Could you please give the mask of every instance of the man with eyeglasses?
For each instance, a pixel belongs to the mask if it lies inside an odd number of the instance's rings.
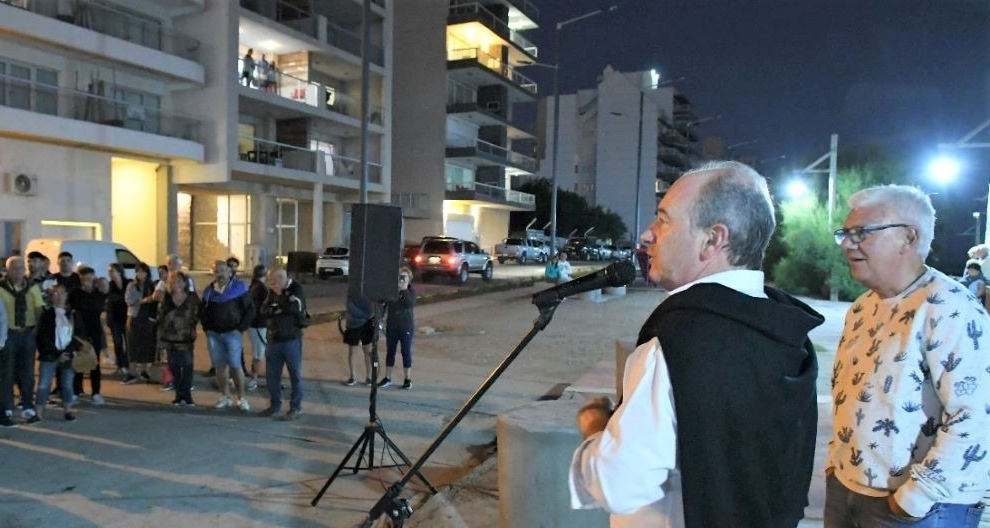
[[[983,307],[968,290],[953,279],[925,265],[933,237],[936,214],[928,197],[914,187],[891,185],[862,190],[848,199],[851,209],[843,227],[833,234],[844,252],[853,278],[869,289],[848,310],[832,373],[834,431],[826,464],[825,528],[931,526],[976,527],[983,511],[979,502],[990,487],[988,448],[990,444],[990,334],[990,321]]]

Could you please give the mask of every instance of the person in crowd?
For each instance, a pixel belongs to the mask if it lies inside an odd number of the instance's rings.
[[[204,291],[202,298],[200,319],[207,336],[212,365],[216,370],[217,385],[222,394],[215,407],[219,409],[230,407],[234,404],[230,396],[229,377],[233,377],[238,407],[243,411],[250,411],[250,406],[245,395],[245,386],[244,373],[241,366],[243,358],[242,334],[248,329],[256,311],[247,287],[243,282],[230,276],[230,270],[224,260],[216,260],[213,265],[214,280]]]
[[[29,276],[29,281],[33,284],[40,284],[43,292],[47,290],[44,284],[46,280],[54,280],[54,278],[50,273],[48,267],[48,260],[42,252],[32,251],[28,253],[27,259]]]
[[[561,252],[559,255],[559,264],[558,262],[559,274],[558,283],[563,283],[572,280],[572,268],[566,252]]]
[[[366,377],[365,384],[371,386],[371,348],[375,337],[373,317],[374,308],[373,304],[369,299],[362,297],[353,297],[348,294],[346,310],[346,325],[343,337],[344,342],[348,345],[348,362],[349,376],[344,384],[348,386],[356,385],[354,362],[355,356],[359,345],[363,351]]]
[[[12,362],[5,348],[8,335],[8,322],[6,304],[5,302],[0,302],[0,426],[7,426],[14,425],[13,421],[6,415],[6,411],[9,405],[4,394],[10,392],[9,400],[13,400],[12,387]],[[0,283],[6,281],[4,272],[4,278],[0,278]]]
[[[248,391],[256,391],[258,387],[258,378],[261,362],[265,355],[267,340],[267,324],[264,311],[259,309],[248,330],[249,341],[251,346],[252,360],[250,370],[250,378],[247,383]],[[270,291],[266,283],[266,267],[260,264],[254,267],[249,292],[255,307],[262,307]]]
[[[267,92],[273,93],[277,93],[277,82],[279,73],[277,65],[273,60],[269,65],[268,70],[265,81],[265,88]]]
[[[166,264],[158,267],[158,280],[155,284],[155,293],[156,301],[161,301],[165,295],[167,286],[169,282],[165,280],[169,274],[175,273],[182,271],[183,261],[177,254],[170,254],[167,258]],[[186,274],[188,284],[186,285],[188,293],[196,293],[196,287],[192,276],[187,273]]]
[[[395,364],[396,349],[401,343],[401,349],[404,377],[402,389],[411,389],[412,384],[411,379],[413,337],[415,329],[414,322],[414,310],[416,298],[416,294],[411,285],[412,271],[406,267],[401,267],[398,278],[399,289],[397,299],[387,304],[386,335],[386,367],[385,376],[379,383],[379,387],[387,387],[391,385],[391,379],[393,368]]]
[[[987,376],[990,320],[980,301],[953,279],[925,265],[935,233],[935,211],[928,196],[914,187],[891,185],[864,189],[849,197],[850,212],[834,237],[844,252],[853,279],[869,289],[848,309],[832,372],[833,434],[825,467],[826,479],[825,528],[936,526],[976,528],[982,511],[981,501],[990,487],[990,458],[984,456],[990,434],[990,393]]]
[[[54,285],[50,291],[51,306],[46,308],[39,319],[37,327],[37,341],[39,365],[39,381],[36,399],[39,414],[28,421],[28,423],[40,421],[50,394],[52,381],[56,376],[60,379],[61,403],[65,421],[72,421],[76,419],[70,408],[73,398],[72,388],[76,374],[71,367],[71,359],[80,347],[79,339],[89,339],[83,319],[78,310],[71,308],[68,299],[69,295],[63,285]]]
[[[979,263],[974,260],[967,263],[966,270],[966,274],[961,281],[969,290],[971,294],[977,298],[981,303],[985,303],[986,297],[986,278],[983,274]]]
[[[256,63],[254,83],[263,91],[267,91],[266,81],[269,67],[269,63],[265,54],[262,54],[260,60]]]
[[[57,283],[65,286],[70,296],[73,290],[80,288],[80,277],[74,270],[74,257],[69,251],[61,251],[58,256],[58,263],[59,271],[54,277]]]
[[[126,349],[127,305],[125,297],[126,288],[130,282],[125,276],[123,266],[118,263],[112,263],[107,267],[108,281],[108,287],[105,311],[107,324],[109,328],[113,344],[115,362],[118,374],[122,377],[126,376],[129,368],[128,357]]]
[[[34,406],[36,333],[35,328],[45,305],[39,285],[28,282],[25,262],[23,257],[9,257],[6,262],[7,279],[0,284],[0,299],[5,305],[8,323],[8,333],[4,350],[0,363],[0,406],[4,414],[0,418],[0,426],[13,426],[13,388],[15,380],[20,396],[21,418],[30,420],[37,414]]]
[[[302,381],[302,332],[306,325],[306,308],[305,299],[301,285],[289,278],[283,268],[272,268],[267,274],[269,293],[261,308],[267,323],[266,375],[270,398],[269,407],[262,412],[261,416],[273,416],[280,411],[282,400],[281,377],[284,368],[288,370],[290,381],[290,407],[282,419],[288,421],[295,420],[300,416],[303,392]]]
[[[172,374],[175,391],[174,406],[196,406],[191,394],[193,377],[193,363],[195,343],[199,321],[200,301],[195,292],[191,293],[183,286],[189,282],[185,274],[180,271],[170,275],[168,279],[172,283],[168,289],[168,293],[159,305],[158,324],[158,338],[160,345],[168,358],[168,364]]]
[[[967,253],[968,256],[967,265],[970,260],[975,260],[981,267],[981,269],[985,269],[988,264],[990,264],[990,246],[983,244],[979,244],[970,248]],[[966,270],[964,270],[963,275],[966,275]]]
[[[230,271],[231,278],[238,278],[237,273],[239,269],[240,263],[239,259],[234,256],[229,256],[225,261]]]
[[[545,281],[557,284],[559,283],[560,275],[559,257],[555,255],[550,260],[545,267]]]
[[[242,60],[240,82],[243,86],[254,86],[254,77],[255,61],[253,57],[253,49],[248,49]]]
[[[84,332],[82,336],[92,344],[98,358],[106,351],[106,337],[101,317],[106,307],[109,287],[106,281],[97,282],[94,268],[83,266],[79,268],[80,287],[69,293],[69,304],[82,320]],[[92,394],[92,401],[94,405],[103,405],[105,401],[100,393],[101,385],[101,371],[98,361],[96,367],[89,372]],[[75,376],[73,385],[74,395],[80,396],[84,393],[83,389],[84,373],[79,372]]]
[[[603,507],[612,513],[611,526],[670,526],[690,528],[754,527],[794,528],[804,515],[813,467],[817,417],[816,354],[807,332],[822,323],[824,318],[793,297],[765,285],[762,262],[775,226],[774,208],[765,179],[748,166],[734,161],[711,162],[679,177],[659,204],[655,221],[640,236],[651,252],[650,278],[672,292],[642,325],[635,350],[626,362],[621,405],[613,412],[608,401],[594,400],[578,412],[577,421],[584,440],[575,452],[570,470],[571,505],[580,508]]]
[[[147,382],[151,380],[147,370],[155,359],[157,342],[156,327],[157,306],[156,291],[151,278],[151,270],[147,264],[141,262],[136,265],[134,280],[129,283],[125,289],[125,301],[128,307],[127,313],[126,348],[128,355],[129,372],[121,383],[128,385],[142,381]]]

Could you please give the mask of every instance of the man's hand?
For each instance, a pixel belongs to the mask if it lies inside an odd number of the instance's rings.
[[[579,430],[584,438],[596,433],[604,430],[609,419],[613,412],[611,400],[606,397],[599,397],[591,400],[581,407],[577,414],[577,422]]]
[[[894,494],[890,494],[888,497],[888,503],[890,510],[895,516],[912,519],[916,517],[911,515],[901,508],[894,498]]]

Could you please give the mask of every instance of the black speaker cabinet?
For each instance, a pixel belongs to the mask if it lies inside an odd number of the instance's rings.
[[[364,297],[374,302],[395,300],[398,295],[398,274],[401,258],[402,224],[401,209],[395,206],[375,204],[352,204],[348,289],[348,295],[352,297]]]

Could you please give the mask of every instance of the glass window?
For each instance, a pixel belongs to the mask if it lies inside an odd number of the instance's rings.
[[[30,97],[31,87],[30,83],[31,79],[31,72],[30,68],[24,66],[13,64],[8,64],[7,95],[6,105],[16,108],[27,110],[31,110]]]
[[[191,199],[192,233],[192,267],[196,269],[208,269],[214,260],[224,260],[230,256],[244,257],[245,245],[250,243],[250,196],[242,195],[193,195]]]
[[[130,251],[121,249],[117,249],[116,254],[117,262],[121,264],[125,269],[134,269],[136,265],[139,261]]]
[[[451,248],[449,241],[442,241],[432,240],[424,243],[423,248],[423,253],[449,253]]]
[[[478,246],[475,244],[471,242],[467,242],[465,243],[466,247],[466,251],[469,253],[476,254],[480,252]]]
[[[58,76],[57,71],[39,68],[35,72],[36,79],[35,92],[35,111],[41,113],[52,115],[57,115],[57,94]]]

